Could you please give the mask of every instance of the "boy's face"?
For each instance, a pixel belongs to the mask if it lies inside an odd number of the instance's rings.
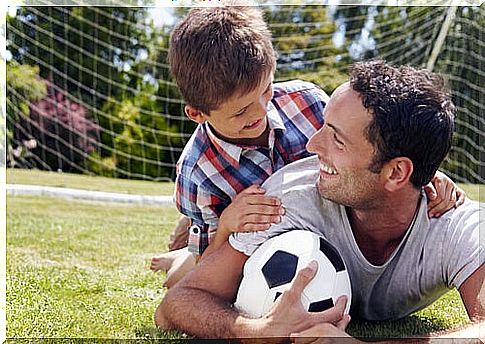
[[[200,112],[196,117],[190,115],[186,108],[186,111],[190,118],[199,123],[208,122],[220,138],[228,142],[243,144],[255,144],[257,139],[262,137],[265,133],[267,125],[267,110],[268,104],[273,94],[272,87],[273,76],[271,72],[267,77],[264,77],[260,83],[253,91],[243,94],[238,93],[220,105],[218,109],[211,111],[210,116]]]

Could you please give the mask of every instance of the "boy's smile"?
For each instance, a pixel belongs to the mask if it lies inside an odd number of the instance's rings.
[[[268,122],[267,117],[268,105],[273,96],[272,87],[273,76],[271,72],[267,77],[264,77],[260,83],[253,91],[243,94],[237,93],[226,101],[220,105],[218,109],[211,111],[209,115],[199,112],[186,105],[186,112],[189,118],[199,123],[208,122],[216,135],[227,142],[238,144],[255,145],[267,144],[267,130]]]

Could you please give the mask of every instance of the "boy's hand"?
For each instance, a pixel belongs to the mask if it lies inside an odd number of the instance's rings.
[[[170,235],[170,238],[168,246],[170,252],[187,246],[187,242],[189,235],[188,229],[191,223],[191,219],[183,215],[180,218],[176,227]]]
[[[438,170],[429,184],[423,187],[428,197],[428,215],[430,218],[435,217],[439,217],[452,208],[456,208],[463,204],[466,196],[465,192],[454,183],[450,178]]]
[[[281,217],[284,213],[284,209],[281,205],[280,200],[274,197],[265,196],[265,190],[256,185],[252,185],[237,195],[232,202],[223,212],[220,217],[217,231],[223,230],[227,234],[234,232],[241,232],[260,231],[268,229],[272,223],[277,223],[281,221]]]

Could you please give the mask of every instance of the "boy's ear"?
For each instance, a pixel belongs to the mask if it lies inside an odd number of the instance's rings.
[[[385,164],[382,170],[382,175],[385,179],[384,186],[387,191],[391,192],[396,191],[407,185],[410,181],[410,178],[413,172],[413,163],[409,158],[405,157],[398,157],[391,160]]]
[[[184,110],[187,117],[191,120],[195,122],[200,124],[204,123],[207,119],[206,118],[207,116],[201,111],[189,105],[185,105],[185,106]]]

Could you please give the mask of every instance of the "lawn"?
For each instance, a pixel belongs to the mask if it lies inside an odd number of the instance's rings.
[[[35,170],[13,169],[6,169],[6,183],[13,184],[42,185],[47,186],[76,188],[86,190],[113,192],[132,194],[155,195],[172,195],[174,184],[166,182],[159,182],[121,179],[65,173],[50,172]],[[485,202],[485,186],[476,184],[457,184],[466,191],[468,197]]]
[[[43,197],[16,196],[7,198],[7,338],[182,338],[181,333],[166,333],[156,330],[153,324],[153,311],[162,299],[166,290],[162,286],[164,274],[154,274],[148,269],[150,257],[166,248],[168,236],[179,215],[173,207],[157,207],[109,204],[74,201]],[[467,322],[466,314],[457,291],[452,291],[423,311],[397,322],[370,323],[352,322],[348,329],[351,334],[361,336],[399,337],[423,334],[461,326]],[[142,189],[171,190],[172,184],[144,182],[136,182],[127,188],[133,193],[140,193]],[[83,182],[77,181],[78,176],[68,176],[70,183],[66,187],[96,183],[82,177]],[[129,185],[129,181],[125,180],[108,185],[99,182],[99,189],[105,191],[114,190],[113,185]],[[9,173],[9,182],[18,181],[16,174]]]
[[[151,273],[148,267],[152,255],[165,249],[169,233],[178,216],[174,208],[162,207],[143,207],[68,201],[43,197],[18,197],[7,197],[7,338],[64,338],[68,337],[101,338],[128,338],[143,337],[154,330],[152,317],[155,306],[162,300],[165,291],[162,287],[163,275]]]
[[[66,187],[87,190],[124,193],[129,194],[156,195],[172,195],[174,183],[121,179],[65,173],[51,172],[35,170],[13,169],[7,169],[6,175],[7,183],[14,184],[41,185],[55,187]]]

